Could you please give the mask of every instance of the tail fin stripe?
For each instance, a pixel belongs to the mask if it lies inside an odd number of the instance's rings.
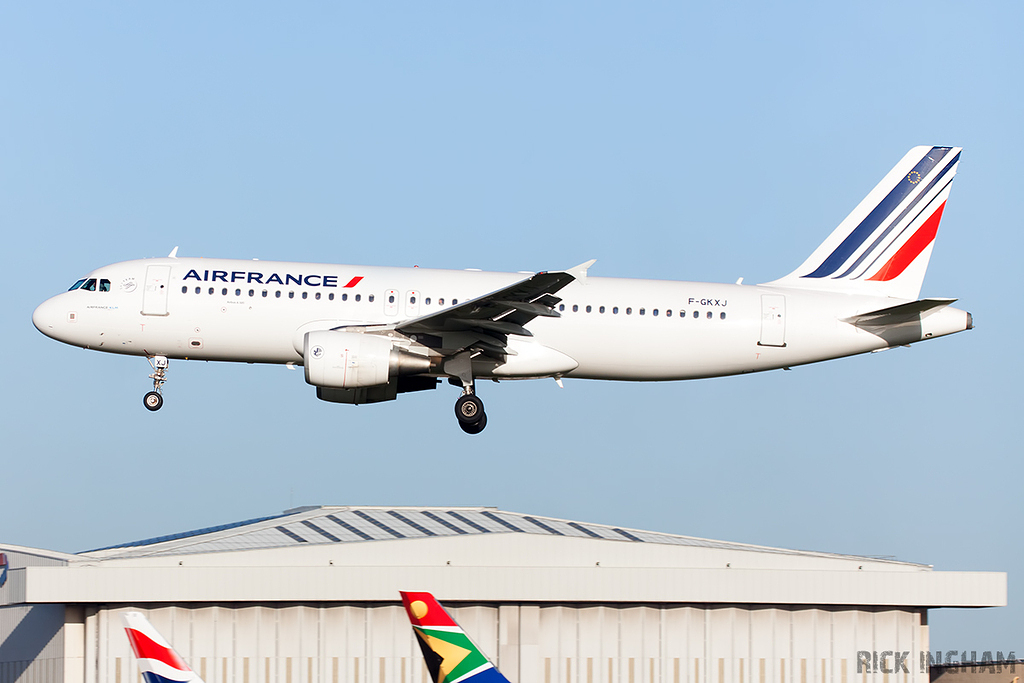
[[[881,269],[868,279],[872,281],[888,281],[898,276],[934,241],[944,208],[945,201],[939,207],[914,234],[889,260]]]
[[[874,254],[874,258],[862,268],[860,272],[851,279],[857,280],[863,278],[882,260],[893,245],[897,243],[918,219],[927,212],[930,211],[938,199],[943,207],[948,197],[948,189],[952,182],[952,176],[950,178],[931,199],[927,205],[922,209],[920,213],[907,222],[899,233],[885,245],[878,249]],[[935,227],[937,232],[938,225],[937,221]]]
[[[960,159],[959,152],[907,207],[900,214],[855,261],[846,271],[833,279],[839,279],[847,277],[871,255],[875,253],[875,258],[862,270],[867,271],[884,250],[876,252],[879,246],[886,238],[918,205],[931,191],[938,183],[944,179]],[[940,195],[945,186],[953,181],[950,176],[939,193]],[[892,240],[897,240],[902,232]],[[858,278],[864,276],[862,271]]]
[[[869,256],[874,255],[870,262],[861,269],[860,273],[854,276],[853,280],[860,280],[872,265],[876,264],[885,252],[885,248],[878,248],[888,236],[921,201],[930,195],[936,184],[945,179],[945,183],[933,197],[938,197],[953,179],[949,172],[959,160],[958,152],[940,173],[934,177],[922,193],[911,202],[900,214],[860,256],[842,275],[838,275],[836,279],[845,278]],[[914,220],[928,209],[928,203],[919,214],[903,225],[903,229],[888,243],[891,244],[899,240],[903,233]]]
[[[917,188],[921,178],[925,177],[952,148],[934,147],[917,164],[878,204],[826,259],[818,268],[802,277],[811,278],[824,278],[836,272],[874,232],[888,215],[892,213],[907,196]]]
[[[147,683],[182,683],[182,681],[168,678],[152,672],[142,671],[141,673],[143,680]]]
[[[130,643],[138,659],[150,659],[159,661],[176,669],[186,672],[191,671],[185,663],[173,649],[165,647],[156,642],[140,631],[133,628],[127,628]]]

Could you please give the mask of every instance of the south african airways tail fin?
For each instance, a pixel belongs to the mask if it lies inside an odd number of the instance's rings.
[[[961,148],[921,146],[911,149],[901,160],[799,268],[783,278],[766,284],[770,285],[890,297],[908,300],[918,299],[938,227],[959,161]]]
[[[433,596],[426,592],[401,592],[402,601],[424,656],[426,665],[435,683],[509,683],[507,679],[500,673]]]
[[[121,617],[130,643],[145,683],[203,683],[202,679],[190,669],[186,663],[145,617],[141,612],[126,612]]]

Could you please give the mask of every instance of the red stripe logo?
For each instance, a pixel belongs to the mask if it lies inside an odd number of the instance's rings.
[[[362,276],[353,277],[343,288],[351,288],[356,286],[363,278]]]
[[[137,659],[154,659],[181,671],[191,671],[185,663],[174,651],[155,642],[143,633],[135,629],[125,628]]]
[[[940,206],[921,226],[914,234],[889,260],[881,269],[867,280],[871,281],[889,281],[899,276],[934,240],[944,208],[945,202]]]

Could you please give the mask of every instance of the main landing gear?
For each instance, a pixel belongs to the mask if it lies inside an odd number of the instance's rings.
[[[487,419],[482,400],[472,392],[474,388],[470,386],[463,389],[465,393],[456,401],[455,411],[459,424],[463,431],[469,434],[478,434],[486,427]]]
[[[483,403],[475,393],[471,353],[467,351],[458,354],[445,363],[445,370],[449,375],[449,382],[454,385],[462,387],[462,394],[455,404],[455,412],[460,428],[468,434],[478,434],[486,427],[487,421]]]
[[[162,388],[163,384],[167,381],[166,374],[169,363],[168,358],[164,356],[155,356],[147,358],[154,371],[149,377],[153,380],[154,389],[146,394],[143,399],[144,406],[151,411],[157,411],[163,406]]]

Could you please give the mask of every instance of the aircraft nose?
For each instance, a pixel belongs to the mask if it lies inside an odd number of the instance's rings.
[[[54,297],[45,301],[37,307],[33,313],[32,320],[35,327],[41,332],[48,337],[55,338],[56,328],[60,318],[59,305]]]

